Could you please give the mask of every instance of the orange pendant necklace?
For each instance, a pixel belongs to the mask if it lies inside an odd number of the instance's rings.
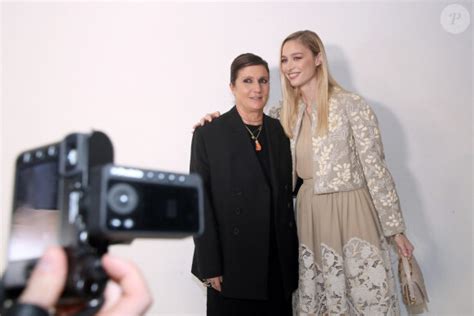
[[[262,149],[262,147],[259,141],[258,142],[258,137],[259,137],[262,130],[262,126],[264,125],[260,125],[257,130],[253,132],[244,124],[245,127],[250,134],[251,138],[255,143],[255,150],[257,151],[261,151]],[[257,134],[256,135],[253,133],[257,132]]]

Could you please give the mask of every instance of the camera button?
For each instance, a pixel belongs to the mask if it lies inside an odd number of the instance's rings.
[[[111,226],[117,228],[121,226],[121,224],[122,224],[120,219],[115,218],[111,220],[110,223]]]
[[[148,179],[152,179],[154,177],[154,173],[150,171],[150,172],[147,173],[147,177]]]
[[[180,176],[179,179],[180,182],[184,182],[185,180],[185,176]]]
[[[90,288],[90,292],[93,293],[97,293],[99,289],[99,285],[98,284],[94,282],[94,283],[91,284]]]
[[[31,160],[31,154],[29,153],[25,153],[23,157],[23,162],[26,163],[30,162]]]
[[[88,238],[88,233],[86,231],[82,231],[81,233],[80,231],[79,237],[80,241],[85,242],[87,242]]]
[[[123,224],[124,227],[128,229],[133,228],[134,224],[134,221],[131,219],[126,219]]]
[[[175,176],[174,174],[170,174],[168,177],[168,180],[173,181],[174,181],[176,177]]]
[[[158,179],[163,180],[165,177],[166,176],[162,173],[161,172],[158,176]]]
[[[233,234],[237,236],[237,234],[238,236],[240,232],[239,228],[235,227],[233,230]]]
[[[45,156],[44,155],[43,151],[39,150],[35,152],[35,157],[39,159],[41,159]]]
[[[56,147],[54,146],[49,146],[47,150],[49,156],[55,156],[56,154]]]

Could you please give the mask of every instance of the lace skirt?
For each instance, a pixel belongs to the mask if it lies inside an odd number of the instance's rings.
[[[298,232],[300,244],[299,253],[299,287],[293,296],[294,315],[400,315],[393,272],[391,268],[389,246],[381,231],[377,215],[367,188],[351,191],[317,195],[313,194],[312,179],[306,179],[298,194],[296,211]]]

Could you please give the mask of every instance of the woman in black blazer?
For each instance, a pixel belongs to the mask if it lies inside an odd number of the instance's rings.
[[[192,143],[190,171],[201,175],[205,186],[205,230],[203,235],[194,239],[195,247],[192,268],[192,273],[209,286],[207,294],[207,315],[291,315],[291,294],[297,288],[298,272],[298,244],[293,209],[291,186],[291,157],[289,143],[278,120],[266,116],[263,112],[269,93],[269,71],[267,63],[259,57],[249,53],[238,56],[232,63],[230,85],[236,104],[231,110],[206,125],[195,130]]]

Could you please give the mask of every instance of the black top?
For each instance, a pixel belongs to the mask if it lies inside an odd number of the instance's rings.
[[[261,151],[254,150],[256,154],[265,176],[268,184],[270,185],[271,181],[270,180],[270,160],[269,155],[268,142],[266,136],[265,128],[262,127],[262,129],[257,139],[261,146]],[[258,133],[258,128],[262,125],[251,125],[245,124],[250,131],[256,136]],[[251,142],[253,148],[255,148],[255,140],[252,139],[250,133],[248,133],[250,142]]]

